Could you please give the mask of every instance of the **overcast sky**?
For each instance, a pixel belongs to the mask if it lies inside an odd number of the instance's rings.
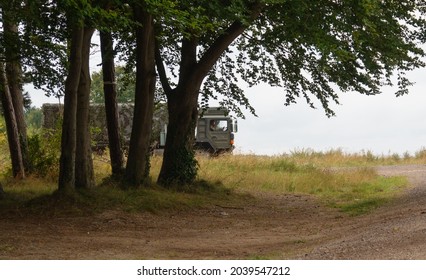
[[[397,153],[401,154],[407,151],[412,154],[426,146],[426,69],[420,69],[408,74],[410,78],[416,84],[410,88],[410,94],[398,98],[394,96],[395,88],[384,88],[382,95],[372,96],[364,96],[357,93],[345,93],[340,95],[340,105],[331,105],[337,116],[328,118],[321,107],[315,110],[310,108],[301,97],[296,105],[284,106],[285,97],[279,88],[274,88],[264,85],[247,89],[246,93],[258,116],[254,117],[247,112],[245,120],[239,120],[239,130],[235,137],[235,145],[238,153],[249,153],[263,155],[277,155],[301,149],[313,149],[317,151],[325,151],[339,148],[348,153],[370,151],[377,155]],[[39,107],[46,102],[58,102],[53,98],[47,98],[41,93],[27,87],[32,96],[33,105]],[[99,61],[95,58],[91,63],[94,71]]]
[[[357,93],[342,93],[340,99],[341,105],[331,105],[336,113],[335,117],[327,118],[322,108],[312,109],[300,98],[299,103],[288,107],[284,106],[284,97],[280,89],[263,86],[249,89],[247,93],[258,114],[258,118],[247,115],[247,120],[239,120],[239,130],[235,142],[239,150],[244,153],[266,154],[270,155],[286,153],[296,150],[309,148],[319,151],[341,148],[345,152],[353,152],[370,151],[379,155],[393,153],[415,152],[426,146],[426,96],[425,92],[426,84],[426,69],[420,69],[408,75],[416,84],[411,88],[409,94],[401,97],[394,97],[395,88],[383,88],[383,94],[375,96],[364,96]]]

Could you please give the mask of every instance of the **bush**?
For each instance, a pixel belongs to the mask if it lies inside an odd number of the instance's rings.
[[[11,168],[10,165],[9,152],[7,139],[5,123],[4,124],[4,120],[0,115],[0,170],[3,170],[2,173],[6,170]]]
[[[60,133],[49,130],[42,130],[42,133],[33,134],[28,138],[28,142],[29,160],[31,168],[30,172],[41,177],[47,177],[49,176],[56,177],[59,171],[59,162],[60,140]]]

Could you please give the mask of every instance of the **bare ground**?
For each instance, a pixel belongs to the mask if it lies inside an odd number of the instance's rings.
[[[37,217],[17,218],[0,217],[0,259],[244,259],[261,258],[284,259],[426,259],[426,165],[406,166],[378,167],[379,173],[385,176],[402,174],[408,176],[412,186],[402,195],[394,201],[366,215],[351,217],[341,213],[335,209],[327,208],[310,196],[259,194],[255,199],[239,205],[220,205],[195,211],[185,211],[162,214],[141,213],[131,214],[118,211],[107,211],[97,215],[86,217],[47,218]]]

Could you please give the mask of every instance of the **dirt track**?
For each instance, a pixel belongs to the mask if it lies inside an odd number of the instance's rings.
[[[393,203],[384,206],[370,214],[356,217],[348,217],[337,210],[324,207],[310,197],[293,195],[262,195],[241,205],[218,205],[208,209],[156,215],[148,213],[132,214],[115,211],[108,211],[95,216],[45,219],[37,218],[12,219],[0,216],[0,259],[241,259],[254,258],[295,259],[426,259],[426,165],[411,166],[379,167],[379,173],[385,176],[399,174],[408,176],[413,186]]]

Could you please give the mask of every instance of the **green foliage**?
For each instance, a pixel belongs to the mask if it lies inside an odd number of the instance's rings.
[[[3,134],[3,136],[6,132],[6,127],[5,120],[3,116],[1,116],[0,119],[0,134]]]
[[[192,184],[196,180],[197,176],[198,168],[199,167],[198,162],[195,157],[195,153],[193,149],[188,149],[187,147],[183,147],[172,152],[172,156],[177,160],[173,160],[174,166],[168,170],[171,173],[166,177],[173,178],[174,181],[170,182],[159,182],[163,185],[167,186]]]
[[[117,103],[134,103],[135,87],[135,81],[136,77],[134,72],[128,73],[124,67],[120,66],[115,68],[116,81],[117,89]],[[101,71],[92,73],[91,96],[91,102],[96,103],[104,103],[103,75]]]
[[[329,105],[329,100],[338,103],[338,97],[331,84],[336,84],[342,91],[356,91],[367,95],[380,93],[381,85],[392,85],[391,77],[396,73],[398,89],[396,95],[405,94],[410,84],[405,75],[406,71],[423,66],[421,59],[424,55],[420,45],[421,30],[425,23],[416,12],[417,7],[414,1],[309,1],[271,1],[265,8],[262,14],[255,22],[245,36],[241,36],[236,44],[239,52],[236,61],[238,74],[251,86],[262,82],[283,88],[286,96],[285,105],[295,104],[300,96],[311,106],[316,107],[313,97],[318,100],[329,116],[334,114]]]
[[[22,27],[20,30],[20,52],[26,81],[31,83],[38,89],[42,89],[48,96],[59,96],[63,94],[67,65],[67,50],[66,48],[68,35],[68,31],[66,27],[66,21],[61,8],[62,1],[26,1],[24,5],[19,7],[18,17],[18,21]]]
[[[129,32],[123,30],[130,25],[133,21],[129,11],[128,6],[119,1],[110,2],[115,9],[106,8],[108,3],[104,2],[96,2],[82,0],[40,1],[29,0],[22,5],[20,1],[8,1],[15,4],[14,11],[15,19],[20,25],[19,50],[21,59],[25,74],[25,81],[32,82],[36,89],[42,89],[47,95],[60,96],[64,94],[65,79],[67,75],[68,63],[68,53],[67,46],[70,35],[70,31],[69,27],[74,24],[82,24],[83,22],[88,26],[93,26],[100,30],[121,30],[124,32]],[[0,46],[1,44],[1,34],[0,35]]]
[[[38,176],[42,177],[51,178],[56,178],[59,171],[59,162],[60,140],[60,134],[58,131],[48,130],[46,129],[39,132],[28,137],[28,142],[29,158],[31,169],[32,167],[31,173]]]
[[[182,184],[193,183],[196,179],[198,168],[198,162],[195,157],[195,153],[191,148],[190,150],[185,148],[186,149],[178,149],[174,155],[180,160],[176,161],[177,165],[174,167],[174,171],[176,174],[172,177],[179,178],[179,183]]]
[[[246,32],[232,43],[210,71],[202,87],[201,107],[208,106],[210,99],[220,100],[221,105],[242,116],[241,108],[245,107],[255,114],[255,110],[249,103],[241,87],[241,79],[251,86],[263,83],[282,88],[284,93],[283,104],[290,105],[302,98],[312,107],[322,106],[329,117],[334,114],[329,102],[339,103],[339,98],[336,89],[344,91],[356,91],[366,95],[379,94],[383,85],[396,85],[396,95],[406,94],[411,83],[406,77],[406,72],[424,65],[421,59],[424,55],[420,43],[424,40],[425,18],[421,16],[424,12],[424,7],[411,0],[397,1],[331,1],[315,0],[290,1],[278,0],[254,1],[212,1],[164,1],[151,7],[158,24],[156,30],[163,61],[171,75],[168,79],[171,85],[175,85],[179,81],[183,40],[195,39],[197,46],[197,63],[202,62],[205,54],[215,51],[222,36],[237,24],[241,24],[246,28]],[[251,16],[261,4],[261,15],[253,20]],[[162,7],[166,2],[169,9]]]
[[[262,83],[283,88],[285,105],[290,105],[303,97],[311,107],[316,107],[318,102],[324,108],[327,115],[334,115],[329,103],[339,101],[334,85],[344,91],[357,91],[363,94],[379,94],[381,85],[392,85],[392,78],[396,73],[397,95],[405,94],[410,84],[405,75],[408,70],[423,66],[421,59],[425,54],[419,44],[424,38],[425,30],[424,10],[418,12],[418,1],[383,1],[379,0],[357,1],[342,1],[304,0],[296,1],[274,0],[252,1],[223,1],[219,0],[205,1],[174,0],[148,1],[112,2],[112,6],[107,9],[92,1],[80,0],[63,0],[59,1],[27,1],[21,6],[21,2],[11,1],[7,7],[20,27],[20,53],[27,76],[38,88],[43,87],[51,94],[62,94],[67,66],[67,41],[70,31],[67,27],[72,20],[112,32],[125,44],[118,43],[129,63],[128,69],[132,69],[134,42],[133,32],[135,24],[131,17],[131,5],[145,5],[154,17],[156,24],[156,35],[162,60],[171,76],[166,78],[172,87],[185,79],[186,69],[180,69],[184,65],[198,66],[207,55],[223,49],[223,43],[228,47],[212,69],[201,69],[209,72],[202,91],[202,105],[207,105],[210,99],[223,94],[221,104],[241,115],[241,106],[255,113],[240,86],[241,79],[251,86]],[[188,179],[197,177],[197,163],[190,151],[180,148],[176,155],[180,160],[175,172]],[[231,45],[233,39],[222,41],[236,26],[247,31]],[[184,47],[192,44],[196,47],[185,57],[181,57]],[[120,94],[128,101],[133,92],[119,89]],[[93,84],[98,86],[94,99],[100,99],[102,82]],[[257,18],[255,11],[259,6],[263,9]],[[182,84],[191,84],[191,79]],[[68,23],[64,15],[68,15]]]
[[[117,66],[115,69],[116,84],[117,92],[117,103],[134,103],[135,96],[135,92],[136,74],[133,68],[129,67],[121,66]],[[91,85],[90,101],[93,103],[104,103],[103,78],[103,73],[101,69],[100,71],[91,73],[92,84]],[[155,101],[156,106],[161,106],[161,103],[164,103],[165,99],[163,91],[157,87],[156,90],[154,103]]]
[[[1,176],[5,170],[9,170],[10,168],[9,152],[7,138],[5,121],[3,117],[0,117],[0,169],[3,169],[3,172],[1,172],[0,173]]]
[[[27,126],[27,128],[31,134],[31,132],[36,132],[41,129],[42,125],[43,115],[42,109],[34,107],[31,107],[25,111],[25,119]]]

